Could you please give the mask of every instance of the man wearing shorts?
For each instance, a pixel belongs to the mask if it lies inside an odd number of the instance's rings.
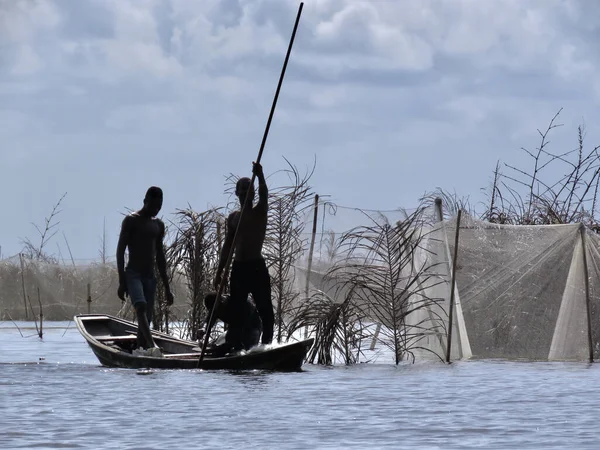
[[[227,217],[226,238],[221,253],[214,284],[216,290],[222,281],[223,270],[227,260],[241,216],[238,235],[236,239],[230,279],[230,302],[232,307],[242,308],[251,293],[262,322],[262,344],[270,344],[273,338],[274,330],[274,314],[271,296],[271,285],[270,276],[262,253],[262,249],[266,234],[268,213],[268,191],[262,167],[259,163],[253,163],[253,172],[258,180],[258,190],[259,198],[257,204],[253,205],[255,191],[250,178],[244,177],[239,179],[236,184],[236,194],[240,202],[240,207],[246,201],[243,216],[240,211],[234,211]]]
[[[126,216],[122,222],[120,235],[117,247],[117,263],[119,278],[118,296],[123,302],[128,294],[136,311],[138,322],[138,345],[145,349],[158,349],[153,340],[149,325],[153,318],[154,303],[156,288],[156,281],[154,269],[156,264],[166,290],[167,305],[172,305],[173,299],[169,284],[166,267],[166,260],[163,248],[163,242],[165,234],[165,224],[156,216],[162,208],[163,192],[159,187],[153,186],[148,189],[141,209]],[[123,264],[126,247],[129,255],[127,267]],[[158,356],[156,350],[150,350],[151,356]]]

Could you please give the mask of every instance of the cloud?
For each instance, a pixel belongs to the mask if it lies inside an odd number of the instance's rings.
[[[553,138],[552,146],[571,148],[573,139],[569,132],[583,117],[590,124],[600,120],[596,106],[600,93],[596,73],[600,65],[595,45],[600,27],[600,6],[583,0],[435,0],[375,1],[341,0],[307,0],[264,154],[265,167],[277,170],[286,156],[301,167],[310,166],[317,155],[316,189],[342,203],[385,209],[401,205],[410,206],[426,190],[439,186],[477,196],[498,159],[520,160],[519,147],[535,145],[537,128],[543,128],[558,109],[564,106],[565,128]],[[12,169],[1,185],[6,188],[21,182],[19,171],[26,172],[40,192],[40,204],[54,202],[42,187],[57,182],[60,190],[70,188],[69,201],[78,206],[92,198],[99,199],[79,229],[92,229],[104,213],[118,226],[115,210],[137,199],[148,183],[163,183],[174,208],[188,201],[201,205],[222,201],[222,174],[247,172],[261,141],[299,3],[291,0],[113,0],[69,1],[17,0],[0,3],[0,132],[4,141],[3,161],[10,160]],[[19,205],[29,200],[17,192],[10,200],[18,225],[0,224],[1,236],[12,236],[32,218]],[[77,244],[84,256],[92,254],[87,237]],[[80,223],[67,215],[61,223]]]
[[[60,26],[61,18],[58,8],[51,1],[37,0],[18,0],[13,2],[1,2],[0,7],[0,42],[4,43],[0,48],[0,61],[5,61],[6,67],[9,67],[9,73],[14,76],[30,75],[42,69],[44,65],[39,43],[52,34]]]
[[[108,128],[121,131],[136,132],[142,131],[167,132],[178,133],[186,130],[186,117],[178,110],[177,105],[171,104],[151,104],[122,107],[118,108],[112,111],[107,119],[106,124]]]

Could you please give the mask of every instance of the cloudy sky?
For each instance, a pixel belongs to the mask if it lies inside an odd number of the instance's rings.
[[[4,193],[0,240],[4,257],[19,252],[22,238],[37,238],[32,222],[40,223],[65,191],[59,234],[49,246],[50,253],[65,252],[64,231],[76,259],[97,258],[104,217],[113,254],[123,211],[140,206],[146,187],[157,184],[165,190],[164,217],[189,203],[198,210],[228,202],[224,189],[226,174],[250,175],[252,160],[256,158],[299,3],[284,0],[0,0],[0,187]],[[599,61],[600,5],[587,0],[307,0],[262,162],[273,184],[279,184],[286,157],[303,171],[317,163],[312,183],[317,192],[342,205],[374,209],[414,208],[422,194],[440,187],[479,202],[498,159],[514,164],[526,162],[522,147],[536,147],[538,128],[544,128],[560,107],[564,108],[551,145],[568,150],[576,145],[576,126],[586,123],[588,143],[599,143],[600,95]]]

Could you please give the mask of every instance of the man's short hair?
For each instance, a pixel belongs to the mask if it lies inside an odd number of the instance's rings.
[[[250,178],[246,177],[241,177],[243,178],[239,178],[236,184],[236,191],[238,191],[241,189],[245,189],[252,188],[252,181]]]
[[[145,199],[163,199],[163,192],[161,188],[156,186],[151,186],[147,191],[145,197]]]

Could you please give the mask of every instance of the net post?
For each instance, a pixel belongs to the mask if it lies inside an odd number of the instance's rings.
[[[20,264],[21,270],[21,275],[22,289],[24,305],[25,313],[25,319],[28,320],[27,298],[25,286],[25,282],[24,278],[25,274],[25,268],[24,261],[22,253],[19,253]]]
[[[91,283],[87,283],[87,311],[89,315],[91,312],[91,305],[92,301],[91,292]]]
[[[593,350],[592,328],[591,317],[590,293],[589,284],[589,275],[587,259],[586,237],[585,239],[586,230],[584,224],[580,223],[579,231],[580,231],[582,249],[584,272],[585,291],[586,299],[587,327],[588,340],[589,354],[589,362],[594,363]]]
[[[43,311],[39,286],[37,288],[37,294],[39,306],[39,311],[40,325],[38,333],[40,339],[43,339],[43,320],[44,316]]]
[[[310,278],[310,274],[312,269],[312,264],[316,234],[318,218],[318,209],[319,195],[315,193],[314,202],[314,212],[310,246],[309,251],[307,265],[306,277],[305,288],[305,301],[308,301],[309,295]],[[304,331],[304,337],[306,338],[308,334],[308,324]]]
[[[436,217],[438,222],[442,222],[443,220],[442,203],[442,199],[439,197],[438,196],[435,200],[435,209]]]
[[[448,335],[446,353],[446,362],[450,364],[450,359],[451,349],[453,316],[456,276],[456,268],[457,264],[458,248],[460,227],[461,215],[462,211],[460,208],[458,211],[455,236],[454,251],[452,267],[451,288],[450,298],[449,315],[449,320]]]

